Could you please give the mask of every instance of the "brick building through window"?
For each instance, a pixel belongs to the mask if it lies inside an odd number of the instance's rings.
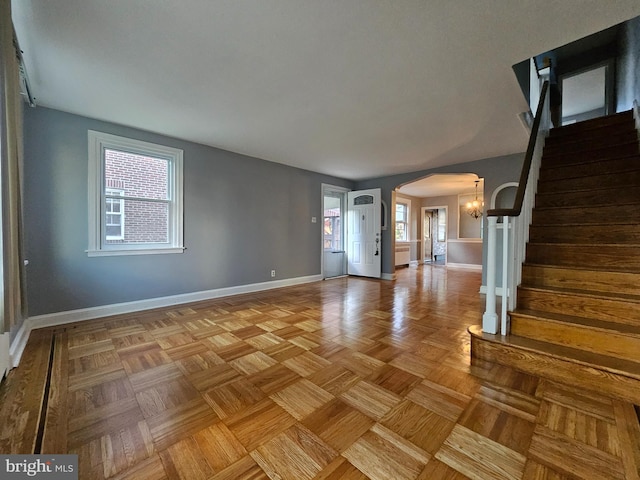
[[[167,160],[108,149],[104,152],[105,158],[104,171],[105,179],[106,221],[106,243],[168,243],[168,227],[169,211],[167,202],[168,196],[168,164]],[[118,197],[129,197],[124,199]]]

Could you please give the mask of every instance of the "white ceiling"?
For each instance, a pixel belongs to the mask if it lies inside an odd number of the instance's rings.
[[[35,96],[39,105],[110,121],[340,177],[360,179],[412,171],[523,151],[526,146],[526,134],[516,116],[527,108],[511,69],[514,63],[640,15],[638,0],[321,0],[13,0],[14,22]]]
[[[463,174],[437,174],[426,177],[404,185],[398,188],[397,191],[403,194],[420,198],[445,196],[469,193],[474,193],[475,189],[475,181],[479,179],[478,189],[479,196],[483,195],[484,180],[478,178],[476,174],[465,173]]]

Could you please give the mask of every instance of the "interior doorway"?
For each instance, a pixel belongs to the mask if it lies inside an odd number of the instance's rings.
[[[447,261],[447,227],[448,221],[447,206],[436,206],[432,207],[422,207],[422,221],[423,243],[421,259],[424,264],[435,265],[446,265]]]
[[[428,263],[434,261],[433,254],[433,229],[434,211],[430,210],[424,209],[423,216],[423,246],[424,244],[423,254],[422,258],[424,263]]]
[[[562,104],[561,109],[562,115],[561,124],[566,125],[613,113],[613,67],[608,63],[604,63],[573,72],[565,74],[560,77],[560,84],[562,95]]]

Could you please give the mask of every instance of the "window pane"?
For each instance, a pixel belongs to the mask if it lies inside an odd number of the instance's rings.
[[[105,149],[104,172],[106,190],[117,189],[124,196],[153,199],[164,200],[169,199],[169,191],[168,160],[149,157],[111,149]]]
[[[169,213],[169,204],[162,202],[155,202],[127,200],[120,200],[123,204],[125,224],[124,225],[124,234],[122,240],[117,240],[108,238],[104,239],[107,244],[118,243],[129,243],[133,244],[154,243],[169,243],[169,231],[168,227]],[[106,235],[109,236],[109,215],[107,219]],[[113,217],[123,217],[120,215],[110,215]]]
[[[402,222],[396,222],[396,240],[402,241],[406,241],[407,240],[406,233],[406,224]]]
[[[106,229],[106,235],[110,242],[118,239],[114,237],[122,238],[122,230],[120,225],[111,225],[107,224]]]
[[[407,220],[407,205],[405,204],[397,203],[396,206],[396,221],[402,222],[406,222]]]

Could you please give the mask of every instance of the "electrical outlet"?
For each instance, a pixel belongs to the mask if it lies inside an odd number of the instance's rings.
[[[275,277],[276,275],[276,270],[271,270],[271,277]]]

